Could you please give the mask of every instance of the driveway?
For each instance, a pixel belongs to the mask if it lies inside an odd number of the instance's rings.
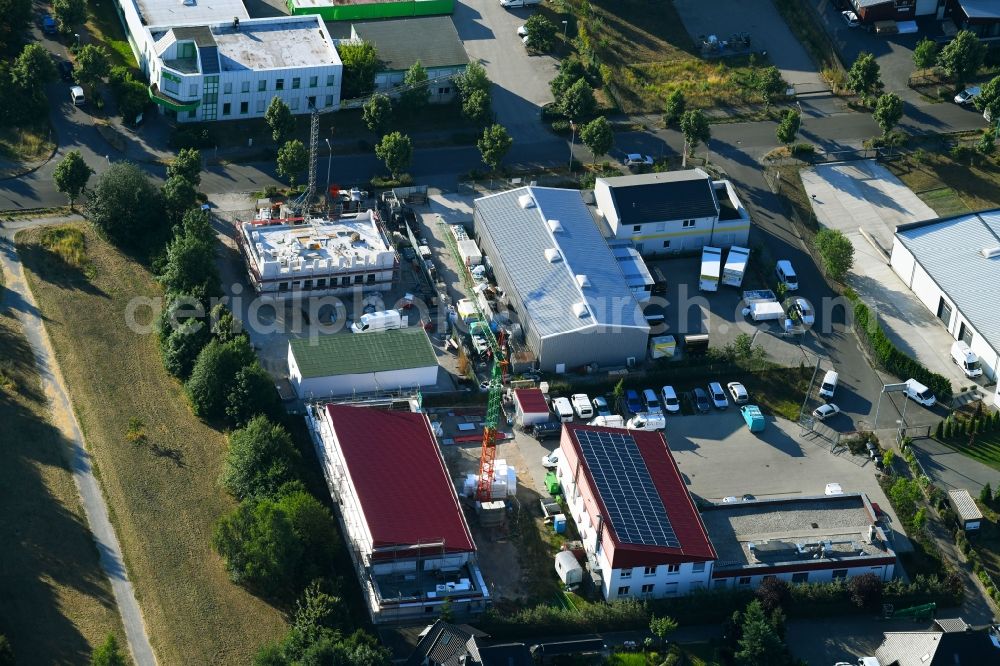
[[[993,488],[1000,487],[1000,471],[981,463],[974,459],[956,451],[935,440],[928,438],[913,441],[913,450],[928,476],[938,485],[947,489],[967,489],[973,496],[977,496],[983,486],[989,482]]]
[[[453,20],[470,59],[480,61],[485,67],[492,82],[492,103],[497,122],[505,126],[516,144],[542,140],[551,142],[552,136],[540,121],[541,106],[554,100],[548,85],[557,73],[557,62],[553,57],[545,55],[531,55],[516,34],[517,29],[534,12],[532,8],[506,10],[495,0],[461,0],[455,4]]]
[[[727,40],[732,33],[749,32],[754,52],[765,51],[771,62],[780,69],[783,77],[799,94],[826,91],[830,88],[823,80],[811,58],[789,29],[782,16],[778,13],[771,0],[713,0],[710,11],[702,0],[675,0],[674,4],[687,30],[696,44],[700,44],[705,35],[715,35],[721,40]]]

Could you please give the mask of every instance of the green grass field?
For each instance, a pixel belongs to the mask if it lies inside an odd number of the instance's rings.
[[[91,650],[112,632],[125,641],[110,585],[99,565],[98,553],[84,515],[77,490],[64,458],[62,434],[49,420],[47,399],[42,390],[31,350],[15,315],[0,301],[0,490],[0,629],[9,637],[19,664],[82,664],[88,661]]]
[[[126,36],[122,25],[114,6],[114,0],[106,0],[102,3],[98,0],[88,0],[89,17],[86,26],[90,34],[92,43],[102,44],[106,47],[111,57],[111,66],[122,65],[138,70],[138,65]]]
[[[960,437],[942,441],[947,446],[965,455],[981,462],[1000,471],[1000,432],[977,434],[971,442],[969,436]]]
[[[222,435],[193,417],[179,384],[163,369],[154,336],[134,333],[125,324],[125,310],[132,297],[159,297],[159,288],[146,268],[124,257],[82,225],[88,266],[86,272],[39,246],[40,230],[20,233],[17,240],[30,285],[37,300],[96,466],[149,633],[160,664],[248,664],[258,646],[279,636],[288,628],[280,612],[227,580],[222,561],[209,545],[214,522],[234,505],[218,483],[225,443]],[[142,420],[149,442],[136,446],[125,440],[131,419]]]
[[[887,162],[886,166],[921,198],[929,206],[942,216],[953,215],[1000,206],[1000,167],[995,160],[976,155],[966,164],[955,160],[947,153],[922,153],[918,151],[893,162]]]

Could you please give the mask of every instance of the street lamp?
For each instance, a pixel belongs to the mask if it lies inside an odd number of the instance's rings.
[[[325,141],[328,147],[328,160],[327,181],[326,185],[327,189],[327,193],[329,194],[331,181],[330,181],[332,158],[332,146],[329,138],[324,138]]]
[[[74,33],[74,35],[76,43],[76,47],[79,48],[80,46],[80,34],[78,33]]]
[[[562,20],[562,23],[564,27],[564,42],[565,42],[567,38],[568,24],[568,20]]]
[[[573,171],[573,149],[575,145],[575,134],[576,126],[573,120],[574,119],[570,119],[571,135],[571,142],[569,154],[569,162],[568,167],[571,175]]]

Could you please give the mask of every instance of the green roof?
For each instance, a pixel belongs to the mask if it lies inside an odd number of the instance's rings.
[[[321,336],[317,339],[304,338],[290,340],[289,344],[302,377],[307,378],[399,370],[437,365],[437,359],[428,337],[422,327],[354,334],[346,332]]]

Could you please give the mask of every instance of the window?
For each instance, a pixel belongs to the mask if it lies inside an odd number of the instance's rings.
[[[241,92],[244,93],[248,93],[250,90],[250,82],[248,81],[243,81],[241,84]]]
[[[629,594],[630,588],[629,586],[622,586],[618,588],[617,596],[625,596]]]
[[[374,274],[368,274],[366,277],[366,282],[369,284],[374,284],[376,280],[376,275]]]
[[[646,566],[644,569],[644,576],[655,576],[657,571],[657,566]]]
[[[299,89],[301,86],[301,78],[299,77],[293,77],[292,80],[292,89]]]
[[[307,99],[307,107],[308,109],[312,109],[316,108],[316,104],[317,100],[316,96],[309,96]]]
[[[188,111],[188,118],[193,119],[197,117],[197,111],[196,109],[192,109]]]
[[[946,326],[950,325],[952,310],[951,305],[942,297],[939,301],[939,305],[937,311],[937,316]]]
[[[696,226],[696,221],[694,220],[684,220],[682,224],[682,228],[691,228]]]
[[[667,583],[664,590],[664,596],[669,597],[677,596],[678,592],[678,583]]]
[[[424,608],[424,609],[425,614],[432,613],[436,609],[432,606],[428,606]]]
[[[313,88],[317,87],[318,83],[318,76],[310,76],[309,79],[309,88]]]
[[[223,107],[222,114],[225,116],[230,115],[231,111],[231,103],[227,102],[225,102],[224,104],[223,102]]]
[[[662,244],[663,246],[663,248],[669,248],[671,242],[668,240],[664,240]]]
[[[284,88],[284,79],[282,78],[277,78],[275,84],[276,82],[275,89],[278,90],[283,90]]]
[[[630,567],[626,569],[622,569],[620,575],[620,579],[631,579],[633,571]]]
[[[692,568],[692,573],[701,573],[705,571],[706,566],[704,562],[696,562],[698,563],[693,563]]]
[[[450,87],[443,87],[438,89],[438,94],[442,95],[449,94],[450,94]]]
[[[341,285],[343,286],[347,286],[351,284],[351,280],[349,276],[345,276],[341,278]]]
[[[362,275],[357,275],[355,276],[354,277],[354,284],[362,284],[363,282],[364,276]]]
[[[265,113],[265,100],[258,100],[256,106],[256,113],[261,114]]]
[[[665,229],[665,224],[664,222],[660,222],[656,224],[655,229],[656,232],[663,232]]]
[[[634,225],[632,230],[634,234],[635,233],[639,233],[641,229],[641,225]]]
[[[232,94],[232,83],[230,82],[226,82],[228,83],[224,83],[223,89],[223,93],[226,94]]]
[[[288,291],[288,282],[279,282],[278,285],[278,290],[281,291]]]
[[[792,583],[804,583],[808,582],[808,578],[809,576],[808,572],[802,572],[800,573],[793,573],[792,579]]]
[[[771,580],[775,580],[777,576],[773,575],[764,575],[762,578],[762,582],[764,581]]]
[[[836,569],[838,570],[833,570],[832,574],[832,578],[835,580],[841,579],[846,579],[847,575],[847,569]]]
[[[672,575],[674,574],[678,574],[680,570],[680,565],[672,564],[667,566],[667,573]]]
[[[725,589],[728,585],[728,579],[717,579],[713,581],[713,589]]]
[[[334,103],[334,96],[332,95],[326,95],[325,102],[325,107],[332,107]]]
[[[167,78],[165,75],[163,78],[163,88],[168,92],[175,93],[175,94],[179,92],[179,84],[177,81]]]
[[[295,97],[290,100],[290,110],[295,111],[299,110],[299,98]]]
[[[240,104],[240,114],[247,114],[248,112],[248,102],[243,100]],[[228,107],[228,104],[224,105]]]
[[[692,592],[698,591],[704,588],[704,583],[700,581],[693,581],[689,587],[689,591]]]
[[[326,278],[320,278],[316,280],[316,286],[319,290],[319,288],[324,288],[326,285]]]
[[[198,86],[197,84],[190,84],[189,87],[189,96],[193,97],[197,97],[199,93]]]
[[[645,595],[653,593],[654,589],[654,584],[646,584],[641,586],[641,593]]]
[[[335,75],[331,74],[327,76],[326,85],[326,86],[331,87],[335,85]]]
[[[259,81],[258,82],[258,91],[266,91],[267,87],[267,83],[266,80],[261,80]]]
[[[303,288],[306,289],[311,289],[313,281],[310,279],[304,281]]]
[[[741,586],[745,586],[750,585],[751,579],[748,575],[744,577],[739,577],[737,581],[737,584]]]

